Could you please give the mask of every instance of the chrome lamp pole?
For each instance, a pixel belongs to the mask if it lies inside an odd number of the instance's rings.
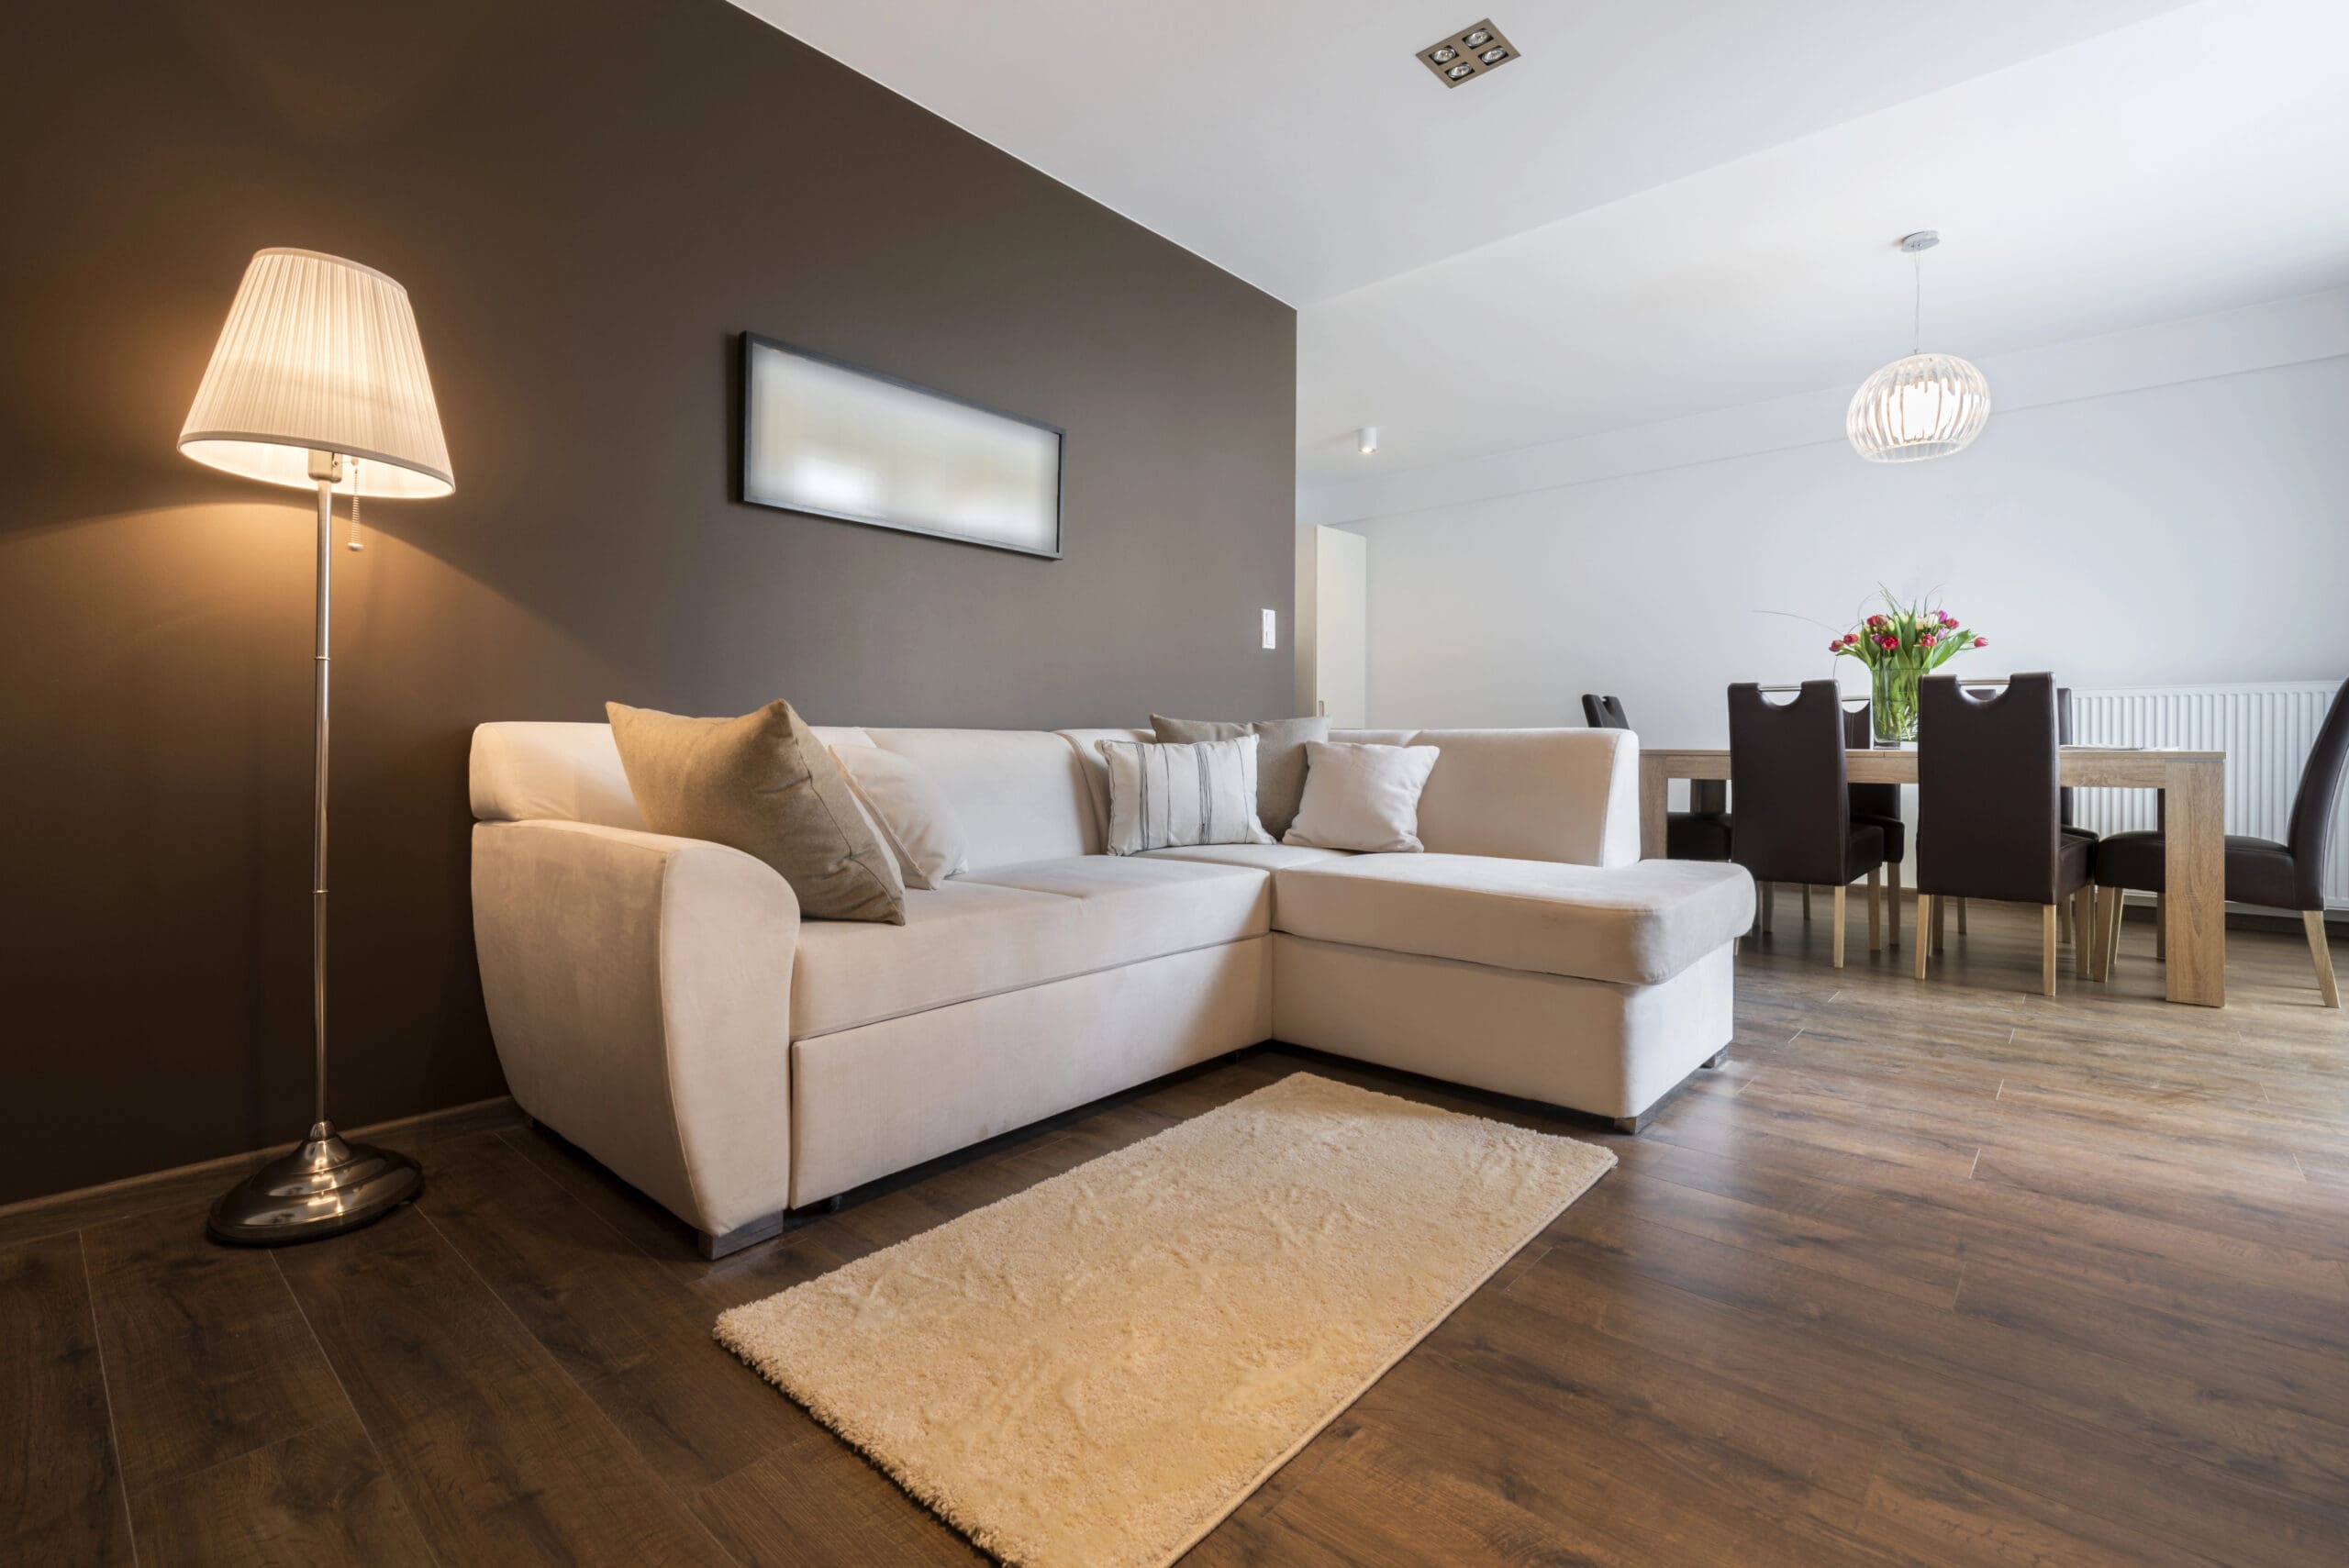
[[[207,1231],[224,1243],[277,1245],[324,1238],[370,1224],[421,1192],[422,1172],[412,1157],[340,1137],[328,1115],[328,845],[333,495],[340,485],[360,494],[417,497],[450,494],[453,482],[411,308],[400,284],[369,267],[310,251],[269,249],[252,258],[181,437],[181,450],[195,460],[247,477],[316,489],[316,538],[312,943],[314,1115],[307,1135],[292,1151],[267,1162],[220,1196],[208,1214]]]

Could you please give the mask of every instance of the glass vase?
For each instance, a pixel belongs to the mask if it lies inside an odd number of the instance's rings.
[[[1872,670],[1871,706],[1874,740],[1876,746],[1888,747],[1915,742],[1918,730],[1918,671],[1882,664]]]

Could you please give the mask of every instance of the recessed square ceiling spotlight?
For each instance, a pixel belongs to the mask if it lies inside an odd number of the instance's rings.
[[[1448,86],[1454,86],[1517,57],[1518,52],[1487,18],[1419,51],[1419,58]]]

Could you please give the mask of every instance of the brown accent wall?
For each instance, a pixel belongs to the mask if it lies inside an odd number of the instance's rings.
[[[275,244],[358,258],[403,281],[415,300],[459,483],[452,499],[367,506],[365,551],[337,555],[332,1110],[352,1125],[500,1093],[469,933],[464,767],[470,728],[490,717],[598,718],[604,700],[729,714],[785,694],[817,721],[1026,727],[1138,723],[1156,709],[1247,717],[1286,710],[1290,654],[1259,650],[1257,610],[1291,602],[1294,314],[1284,306],[718,0],[79,1],[7,6],[0,32],[0,1202],[295,1137],[307,1111],[310,528],[305,497],[220,476],[176,454],[175,436],[248,256]],[[1066,560],[1053,562],[747,506],[733,500],[737,330],[752,328],[1067,428]]]

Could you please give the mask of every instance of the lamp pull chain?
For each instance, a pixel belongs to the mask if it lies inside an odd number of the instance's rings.
[[[1921,353],[1921,257],[1912,258],[1914,286],[1912,312],[1912,356]],[[354,492],[354,521],[356,498]]]
[[[360,534],[361,514],[361,493],[359,481],[360,459],[350,459],[352,485],[352,494],[351,517],[351,534],[347,548],[353,552],[363,549]]]

